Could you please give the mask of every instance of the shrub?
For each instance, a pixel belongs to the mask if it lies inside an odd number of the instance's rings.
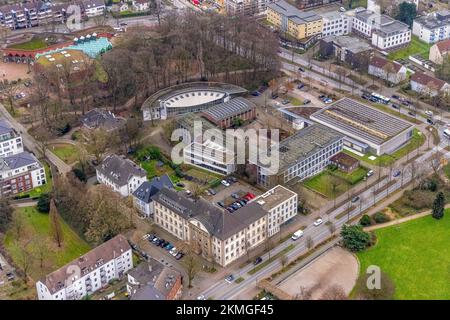
[[[385,214],[382,212],[376,212],[373,217],[376,223],[384,223],[390,221],[389,217]]]
[[[369,226],[373,223],[372,222],[369,216],[367,215],[363,215],[360,220],[359,223],[362,226]]]
[[[87,181],[87,178],[85,172],[84,173],[81,169],[77,168],[75,168],[72,170],[75,175],[80,181],[85,182]]]
[[[345,247],[351,251],[356,252],[361,251],[367,248],[371,243],[371,239],[370,234],[364,231],[361,226],[357,225],[353,225],[349,226],[348,225],[344,225],[341,232],[341,236],[343,237],[343,242]]]
[[[46,193],[45,194],[41,194],[39,198],[38,199],[37,206],[37,210],[42,213],[48,213],[50,210],[50,195]]]

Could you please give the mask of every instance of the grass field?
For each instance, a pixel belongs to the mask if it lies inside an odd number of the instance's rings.
[[[331,174],[326,170],[321,173],[305,181],[303,185],[307,188],[317,192],[327,197],[328,198],[333,199],[337,197],[347,191],[350,185],[346,180],[340,179],[340,183],[335,188],[334,193],[330,184],[330,180]]]
[[[20,256],[20,248],[27,244],[27,248],[33,253],[36,249],[36,245],[42,245],[44,241],[49,249],[45,259],[43,268],[41,269],[38,259],[33,259],[29,274],[35,280],[64,265],[90,250],[90,246],[75,233],[65,222],[61,220],[64,239],[62,247],[58,248],[56,244],[52,239],[50,235],[50,223],[48,214],[43,214],[38,212],[35,207],[25,207],[17,209],[16,214],[22,215],[23,219],[23,231],[21,232],[20,239],[16,239],[17,235],[11,228],[6,234],[4,240],[4,246],[14,261],[17,262]],[[16,240],[20,240],[19,245],[17,244]]]
[[[407,153],[411,152],[421,146],[425,143],[426,139],[425,135],[418,130],[413,128],[413,135],[409,143],[404,146],[393,153],[389,155],[388,154],[384,154],[380,156],[376,156],[375,160],[368,159],[373,154],[366,154],[362,157],[350,151],[344,149],[343,153],[344,152],[364,162],[374,165],[379,165],[384,167],[388,166],[395,161],[407,155]]]
[[[14,45],[10,46],[10,48],[28,50],[34,50],[44,48],[48,46],[44,40],[45,39],[38,38],[34,38],[30,40],[30,41],[19,44]]]
[[[50,150],[57,156],[67,164],[71,164],[78,161],[78,151],[76,147],[76,146],[69,144],[54,144],[49,146],[49,150]]]
[[[389,53],[388,58],[391,60],[408,59],[409,56],[412,55],[420,54],[423,58],[428,59],[429,53],[430,47],[431,49],[431,44],[428,44],[422,41],[416,36],[413,35],[410,44],[406,47]]]
[[[363,167],[359,167],[352,172],[350,173],[346,173],[340,170],[329,171],[331,172],[329,173],[339,178],[344,180],[350,184],[353,185],[361,181],[366,177],[368,170],[367,168]]]
[[[360,274],[370,265],[376,265],[393,280],[396,286],[395,299],[450,299],[450,248],[448,244],[450,240],[450,210],[446,209],[444,219],[436,220],[430,216],[425,217],[375,231],[378,240],[375,246],[363,252],[357,254],[361,265]]]

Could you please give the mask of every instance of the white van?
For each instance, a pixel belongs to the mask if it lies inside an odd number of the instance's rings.
[[[291,239],[295,241],[296,240],[303,236],[303,231],[301,230],[296,231],[292,236]]]

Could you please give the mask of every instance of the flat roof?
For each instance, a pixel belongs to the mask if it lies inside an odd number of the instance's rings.
[[[364,140],[380,145],[408,129],[414,127],[411,123],[368,106],[349,98],[343,98],[311,115],[311,119],[327,125],[345,133],[352,134]]]
[[[323,125],[319,124],[314,124],[301,130],[279,143],[279,158],[280,164],[279,166],[280,172],[283,171],[333,143],[343,138],[342,134]]]
[[[267,7],[282,15],[287,17],[299,24],[304,23],[315,21],[322,18],[312,11],[301,11],[284,0],[279,0],[281,1],[274,2],[267,5]]]
[[[358,38],[350,36],[344,36],[346,35],[341,36],[329,35],[331,36],[324,37],[322,40],[326,42],[332,42],[341,47],[342,48],[346,48],[350,51],[354,53],[357,53],[366,51],[371,50],[373,49],[370,44]]]
[[[256,202],[262,206],[262,208],[268,211],[296,195],[296,193],[280,185],[278,185],[263,194],[254,199],[254,202]]]

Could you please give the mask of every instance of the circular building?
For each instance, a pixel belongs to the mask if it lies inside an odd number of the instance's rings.
[[[166,119],[170,117],[193,112],[198,112],[206,109],[214,105],[226,102],[232,98],[246,94],[247,90],[238,86],[230,84],[214,82],[192,82],[174,86],[158,91],[147,99],[142,106],[143,117],[144,121],[155,119]]]

